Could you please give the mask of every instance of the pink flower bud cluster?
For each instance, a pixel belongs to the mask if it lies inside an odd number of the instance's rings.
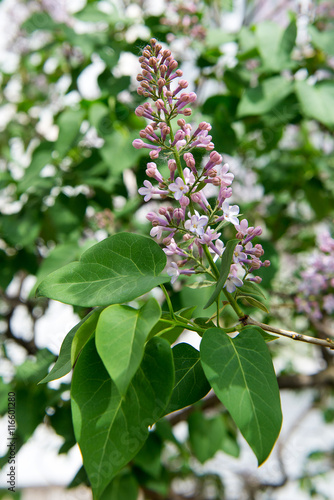
[[[192,126],[182,118],[177,119],[178,129],[173,133],[171,120],[181,114],[190,116],[191,110],[187,106],[196,100],[196,94],[182,92],[188,85],[185,79],[175,80],[183,75],[168,49],[163,50],[156,40],[152,38],[151,45],[146,46],[140,59],[143,71],[137,78],[140,83],[138,93],[153,100],[153,107],[149,102],[137,107],[136,114],[147,119],[149,123],[140,133],[141,138],[133,141],[134,148],[150,148],[150,158],[164,162],[158,155],[162,152],[166,157],[168,176],[164,177],[155,162],[151,161],[147,165],[146,173],[150,180],[144,180],[144,186],[138,190],[146,202],[155,197],[174,203],[160,208],[158,213],[151,212],[147,214],[147,218],[152,224],[151,236],[163,241],[167,255],[181,260],[173,261],[167,271],[174,282],[180,274],[205,273],[206,269],[204,258],[206,245],[215,260],[222,256],[225,248],[223,243],[219,238],[221,234],[212,227],[229,223],[236,227],[237,237],[240,241],[236,248],[230,275],[225,286],[228,291],[233,291],[243,283],[236,274],[241,270],[244,277],[260,283],[261,278],[247,275],[263,266],[270,265],[269,261],[261,261],[263,250],[260,244],[253,246],[251,241],[262,232],[261,227],[249,228],[246,218],[239,223],[239,207],[228,202],[232,194],[232,184],[234,176],[229,170],[229,165],[223,162],[223,157],[216,151],[210,134],[211,124],[202,121],[192,132]],[[208,183],[216,186],[218,194],[215,203],[212,207],[205,195],[205,187]],[[202,164],[198,165],[192,152],[197,147],[208,152]]]
[[[301,281],[298,290],[298,295],[294,298],[298,312],[304,313],[312,320],[320,321],[324,316],[330,315],[334,315],[334,240],[327,231],[319,236],[318,243],[318,248],[309,259],[307,263],[307,268],[300,272]]]

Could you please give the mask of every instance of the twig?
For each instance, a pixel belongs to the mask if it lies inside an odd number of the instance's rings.
[[[257,326],[268,332],[269,332],[290,338],[293,340],[295,340],[327,347],[334,350],[334,341],[329,338],[325,339],[321,339],[314,337],[307,336],[293,331],[287,330],[282,329],[270,326],[257,321],[248,316],[242,320],[244,325],[252,325]]]

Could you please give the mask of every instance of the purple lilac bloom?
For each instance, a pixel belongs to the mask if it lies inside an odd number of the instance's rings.
[[[236,270],[252,281],[261,282],[261,277],[248,276],[249,273],[269,264],[269,261],[261,261],[263,250],[261,245],[252,245],[251,240],[262,232],[261,228],[248,227],[248,222],[245,218],[239,223],[239,207],[228,203],[227,199],[231,197],[234,176],[229,170],[229,165],[223,162],[223,157],[214,148],[212,137],[209,133],[212,128],[208,122],[202,122],[194,127],[184,119],[192,114],[191,106],[197,99],[195,92],[187,92],[188,83],[169,49],[164,49],[155,39],[151,39],[150,44],[145,47],[139,60],[141,64],[141,73],[136,77],[139,83],[138,94],[151,100],[137,107],[135,112],[146,124],[139,134],[140,138],[133,140],[133,146],[138,149],[147,148],[151,159],[167,164],[169,177],[163,177],[154,161],[148,162],[146,172],[149,179],[137,190],[147,203],[155,194],[171,202],[172,206],[159,208],[159,214],[149,213],[146,218],[153,224],[150,234],[165,245],[164,251],[171,261],[167,270],[173,284],[181,274],[206,273],[205,246],[214,256],[214,261],[223,255],[225,247],[215,226],[224,221],[234,225],[240,241],[235,252],[234,259],[226,285],[226,289],[233,291],[242,284],[242,279],[236,274]],[[207,183],[219,187],[219,194],[215,205],[211,206],[202,189]],[[210,156],[201,164],[197,164],[193,153],[196,148],[208,151]],[[178,127],[173,131],[172,124],[175,118]]]
[[[316,321],[322,319],[325,315],[334,315],[334,240],[330,235],[327,230],[318,237],[318,249],[312,254],[308,260],[306,269],[300,272],[300,282],[297,295],[295,301],[298,312],[304,313],[312,320]]]

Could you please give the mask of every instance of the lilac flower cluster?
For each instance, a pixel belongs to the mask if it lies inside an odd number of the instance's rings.
[[[326,315],[330,315],[334,314],[334,239],[330,236],[329,232],[325,232],[319,236],[318,243],[318,249],[310,258],[308,262],[308,267],[300,273],[302,281],[299,287],[299,293],[295,299],[298,312],[304,313],[312,320],[320,320]]]
[[[222,156],[216,151],[210,134],[211,124],[202,121],[195,129],[180,116],[191,116],[190,105],[198,98],[194,92],[187,93],[188,82],[182,78],[182,72],[168,49],[164,49],[154,38],[144,49],[140,60],[142,71],[136,78],[140,83],[138,94],[151,99],[154,104],[146,103],[137,107],[136,115],[148,119],[148,124],[139,134],[141,138],[133,141],[133,146],[138,149],[149,148],[151,160],[166,161],[168,168],[168,178],[163,176],[156,163],[152,161],[148,163],[146,173],[150,180],[145,180],[139,191],[146,203],[157,195],[163,200],[172,200],[174,205],[162,206],[157,213],[151,212],[147,214],[147,218],[152,224],[151,236],[163,241],[165,253],[173,259],[167,270],[173,284],[180,274],[209,273],[204,257],[212,255],[213,261],[222,256],[225,249],[219,230],[227,223],[233,224],[237,232],[236,236],[240,241],[235,250],[229,276],[225,285],[228,292],[232,292],[242,285],[245,277],[258,283],[262,278],[247,276],[258,268],[271,264],[268,260],[262,262],[260,258],[264,253],[260,243],[253,246],[252,239],[262,233],[261,227],[249,227],[247,219],[238,222],[239,207],[228,202],[232,194],[233,174],[229,172],[229,165],[223,162]],[[220,188],[214,206],[211,206],[204,192],[204,187],[210,183]],[[201,165],[197,165],[193,153],[197,149],[208,151]],[[177,123],[178,129],[173,131],[172,120]]]

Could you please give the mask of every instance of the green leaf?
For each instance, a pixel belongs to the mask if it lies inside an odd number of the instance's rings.
[[[194,321],[195,324],[204,329],[206,329],[211,328],[216,326],[210,317],[197,317]]]
[[[169,404],[166,411],[166,414],[170,413],[190,405],[202,399],[209,391],[211,387],[206,378],[200,362],[200,353],[193,347],[185,342],[178,344],[172,349],[173,353],[175,372],[175,383]]]
[[[163,339],[153,338],[147,344],[144,357],[141,365],[131,383],[125,398],[120,395],[115,385],[111,380],[96,350],[94,339],[89,340],[82,352],[75,367],[72,382],[72,415],[75,435],[83,456],[83,460],[94,494],[94,499],[98,499],[106,487],[115,476],[138,452],[148,437],[148,427],[158,420],[163,413],[169,400],[174,383],[174,369],[171,349],[167,341]]]
[[[228,242],[221,258],[221,264],[220,275],[214,292],[205,306],[204,309],[208,308],[215,301],[219,295],[223,287],[230,272],[230,267],[232,262],[234,250],[236,246],[239,242],[239,240],[236,239],[228,241]]]
[[[111,378],[122,396],[124,396],[130,383],[138,368],[142,360],[144,353],[145,343],[149,333],[161,316],[161,310],[159,305],[155,299],[151,298],[142,308],[138,310],[127,306],[117,305],[112,305],[105,309],[101,314],[97,325],[96,334],[96,348]]]
[[[157,243],[150,238],[130,233],[120,233],[110,237],[95,245],[83,253],[79,262],[71,263],[49,275],[38,287],[37,294],[66,303],[86,307],[92,307],[127,302],[147,292],[160,284],[170,280],[169,276],[159,276],[166,264],[166,256]]]
[[[103,22],[109,21],[109,14],[98,9],[98,4],[89,4],[84,7],[84,9],[78,12],[76,12],[74,16],[79,20],[83,22],[88,22],[92,23]]]
[[[96,329],[96,326],[99,320],[100,316],[104,309],[103,307],[99,307],[92,311],[86,316],[84,321],[80,327],[76,332],[73,339],[71,347],[71,363],[73,367],[80,353],[90,338],[94,333]]]
[[[34,186],[41,182],[40,173],[44,166],[52,162],[51,154],[54,145],[48,142],[44,142],[39,146],[37,147],[33,154],[30,165],[26,168],[23,179],[19,181],[18,186],[18,190],[20,194],[28,190],[31,191]]]
[[[260,309],[268,314],[269,314],[269,312],[265,305],[261,302],[253,297],[252,297],[248,295],[246,296],[241,294],[236,298],[240,299],[244,299],[250,305],[253,307]]]
[[[248,443],[254,451],[260,466],[269,455],[275,443],[280,431],[282,419],[279,390],[272,362],[266,344],[257,328],[248,326],[243,328],[239,335],[232,339],[219,328],[213,328],[205,331],[201,344],[201,360],[204,371],[217,396],[225,406]]]
[[[29,33],[29,34],[37,30],[49,31],[53,31],[59,26],[46,12],[42,11],[37,11],[32,14],[22,25],[21,27]]]
[[[218,47],[223,44],[231,42],[235,40],[235,36],[232,34],[227,33],[223,30],[219,28],[210,28],[212,29],[208,30],[205,42],[207,47]]]
[[[138,137],[138,133],[134,132],[130,134],[128,130],[116,131],[110,134],[110,128],[102,129],[100,124],[99,132],[105,139],[105,143],[100,150],[101,157],[105,162],[113,175],[114,176],[121,174],[125,169],[133,167],[137,162],[139,157],[143,155],[142,150],[133,149],[132,142],[133,140]]]
[[[293,63],[291,59],[291,53],[295,43],[297,31],[295,21],[291,22],[284,32],[278,24],[271,21],[265,21],[256,26],[256,31],[257,45],[265,70],[278,71],[291,67]]]
[[[308,30],[311,36],[313,45],[318,49],[322,50],[331,56],[334,56],[334,29],[323,31],[318,31],[315,26],[309,25]]]
[[[257,329],[257,330],[261,335],[265,342],[270,342],[274,340],[279,339],[279,337],[274,335],[270,334],[259,327],[253,327]]]
[[[197,289],[209,287],[215,285],[215,281],[205,280],[203,281],[197,281],[188,285],[187,286],[192,289]]]
[[[189,438],[190,444],[195,456],[202,464],[213,457],[220,448],[226,433],[226,430],[221,416],[216,417],[209,419],[204,416],[202,412],[197,411],[191,414],[188,420],[189,432]]]
[[[261,115],[270,111],[276,106],[293,91],[293,83],[280,76],[274,76],[265,80],[255,88],[247,88],[244,93],[239,104],[236,116],[241,117],[253,115]]]
[[[97,309],[88,314],[76,325],[70,330],[64,339],[62,343],[59,355],[55,364],[52,369],[47,376],[42,379],[39,383],[46,383],[60,378],[64,376],[70,372],[72,367],[71,356],[71,352],[72,344],[74,337],[78,332],[80,336],[80,330],[87,331],[87,326],[92,324],[90,318],[91,316],[95,317]],[[93,333],[94,329],[90,332]],[[88,321],[86,326],[86,321]]]
[[[65,265],[71,262],[80,257],[84,249],[80,247],[77,242],[68,242],[66,243],[57,245],[54,249],[52,249],[46,258],[42,261],[40,266],[36,275],[37,281],[30,293],[30,297],[35,294],[39,284],[47,275]]]
[[[229,419],[230,417],[226,414],[220,414],[212,418],[207,418],[202,412],[196,411],[190,415],[188,420],[189,430],[189,439],[191,447],[197,459],[202,463],[204,463],[215,455],[217,451],[222,451],[234,457],[238,457],[240,452],[235,433],[231,432]]]
[[[38,351],[34,357],[30,357],[26,358],[24,362],[16,368],[16,381],[23,382],[24,385],[33,384],[32,388],[33,392],[35,383],[37,383],[39,379],[54,360],[54,355],[46,348],[45,348]]]
[[[297,81],[295,84],[295,88],[303,113],[308,117],[317,120],[330,128],[334,128],[334,86],[333,82],[326,81],[320,82],[314,86],[309,85],[306,81]]]
[[[85,111],[81,110],[67,109],[60,114],[56,124],[59,126],[59,135],[57,140],[55,144],[55,150],[59,153],[60,157],[63,157],[73,145],[79,134],[80,129],[83,119],[85,115]]]
[[[126,470],[115,477],[107,487],[100,498],[100,500],[137,500],[138,496],[138,484],[134,476],[127,470]]]
[[[150,432],[149,436],[144,445],[136,456],[133,460],[133,463],[138,466],[144,471],[151,476],[157,478],[160,476],[162,468],[161,455],[163,444],[161,439],[156,432]]]
[[[26,206],[19,214],[13,214],[2,217],[1,224],[1,232],[3,236],[10,245],[23,247],[34,246],[37,238],[40,232],[40,212],[31,208],[26,210]]]
[[[248,295],[265,299],[267,299],[266,295],[263,292],[260,286],[257,284],[253,282],[246,279],[243,284],[239,289],[238,287],[238,293],[242,294],[243,295]]]

